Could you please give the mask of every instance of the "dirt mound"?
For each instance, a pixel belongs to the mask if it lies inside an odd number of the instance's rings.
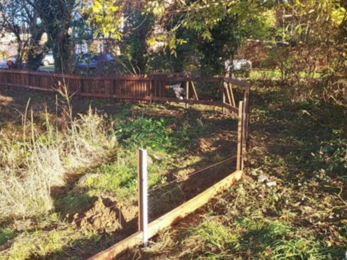
[[[116,231],[122,229],[122,222],[124,222],[124,218],[122,214],[121,210],[119,210],[115,203],[109,199],[103,199],[99,197],[94,199],[93,203],[88,209],[81,213],[76,214],[74,217],[73,223],[80,228],[84,228],[97,231],[99,233],[107,232],[107,233]]]

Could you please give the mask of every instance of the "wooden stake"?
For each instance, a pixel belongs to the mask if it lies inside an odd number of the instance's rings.
[[[153,96],[153,92],[152,87],[153,89],[152,83],[152,79],[150,82],[149,80],[150,88],[150,104],[152,104],[153,100],[152,101]]]
[[[228,85],[225,81],[224,84],[224,88],[225,88],[228,100],[228,102],[231,106],[232,105],[231,96],[229,90]]]
[[[193,92],[194,90],[194,95],[196,100],[200,100],[199,99],[195,86],[195,85],[193,81],[190,81],[192,86]]]
[[[142,231],[143,235],[143,241],[144,247],[146,247],[148,243],[148,195],[147,188],[148,184],[147,159],[147,150],[143,149],[139,149],[138,152],[138,206],[139,210],[138,219],[138,226],[139,231]]]
[[[248,136],[249,121],[250,117],[249,115],[250,111],[249,97],[250,93],[250,88],[246,88],[244,95],[245,109],[245,118],[246,116],[245,125],[245,138],[249,137]]]
[[[189,100],[189,81],[187,81],[186,84],[186,100]],[[186,104],[186,108],[189,108],[189,104],[187,102]]]
[[[242,145],[242,155],[241,168],[243,171],[244,167],[244,159],[246,155],[246,151],[247,137],[247,108],[245,104],[244,104],[243,108],[243,112],[242,119],[243,120],[242,125],[242,138],[243,136]]]
[[[223,83],[224,88],[223,86],[223,101],[222,112],[224,115],[224,105],[226,101],[225,95],[226,89],[225,90],[225,86]]]
[[[240,101],[239,106],[239,112],[238,117],[239,115],[238,124],[238,137],[237,154],[237,170],[242,170],[243,150],[243,122],[244,102],[242,101]]]
[[[235,107],[236,107],[236,104],[233,91],[232,86],[231,84],[228,84],[229,90],[230,88],[231,101],[232,101],[231,105]]]

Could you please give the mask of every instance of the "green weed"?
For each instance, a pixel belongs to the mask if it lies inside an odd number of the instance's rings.
[[[115,126],[115,130],[118,140],[122,142],[123,144],[128,145],[146,148],[149,148],[155,150],[162,150],[167,149],[172,147],[172,141],[169,135],[169,131],[167,128],[167,124],[164,119],[154,120],[155,119],[138,118],[137,120],[116,124]]]
[[[236,242],[236,237],[232,231],[229,227],[225,226],[216,220],[210,219],[206,219],[203,223],[189,230],[190,237],[185,242],[194,246],[199,246],[196,248],[197,252],[191,251],[192,256],[197,259],[223,259],[223,255],[227,254],[228,247],[232,244]]]
[[[15,231],[8,228],[3,228],[5,229],[0,229],[0,246],[4,244],[9,240],[15,237],[16,237],[16,233]]]
[[[302,238],[287,240],[283,240],[275,242],[271,247],[272,251],[271,259],[277,260],[292,259],[313,260],[326,258],[320,251],[322,245],[320,241],[318,241],[313,237],[309,238]]]

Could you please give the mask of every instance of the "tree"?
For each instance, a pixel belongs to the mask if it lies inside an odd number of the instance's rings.
[[[26,9],[25,5],[23,5],[23,1],[17,0],[5,0],[0,3],[0,32],[5,33],[13,33],[15,36],[17,44],[17,48],[16,67],[22,67],[23,59],[27,47],[29,42],[28,32],[29,24],[28,26],[29,19],[27,15],[30,11]]]
[[[71,39],[71,26],[73,18],[73,14],[76,4],[75,0],[25,0],[37,13],[41,23],[44,29],[48,36],[48,46],[52,47],[55,64],[55,70],[58,72],[62,72],[67,73],[72,70],[71,63],[70,63],[73,52],[73,45]]]
[[[124,10],[124,15],[126,18],[125,25],[123,29],[123,36],[120,42],[124,54],[130,62],[134,72],[137,74],[142,74],[146,73],[147,63],[149,58],[148,47],[149,49],[148,40],[153,29],[154,22],[153,21],[153,16],[150,14],[144,14],[139,7],[141,7],[141,4],[136,7],[132,5],[128,5]]]

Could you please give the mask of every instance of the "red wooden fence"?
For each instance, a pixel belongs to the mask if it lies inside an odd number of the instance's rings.
[[[233,112],[237,113],[238,109],[230,97],[231,85],[235,85],[244,88],[244,99],[248,98],[250,86],[247,82],[228,78],[216,77],[211,78],[154,76],[147,77],[139,76],[119,76],[115,77],[105,76],[94,76],[68,75],[46,72],[41,72],[22,70],[10,70],[4,69],[0,71],[0,86],[24,88],[43,91],[56,92],[61,85],[66,86],[70,93],[75,93],[76,95],[88,97],[110,98],[120,100],[155,101],[165,101],[190,104],[200,104],[223,107]],[[198,98],[199,91],[195,87],[194,82],[203,84],[210,83],[215,83],[219,88],[223,89],[223,83],[229,87],[224,86],[223,96],[214,100],[202,100]],[[165,85],[174,83],[185,83],[186,88],[188,88],[188,95],[184,100],[182,100],[168,96],[168,93],[165,89]],[[226,92],[230,98],[225,98]],[[194,91],[189,92],[192,87]]]

